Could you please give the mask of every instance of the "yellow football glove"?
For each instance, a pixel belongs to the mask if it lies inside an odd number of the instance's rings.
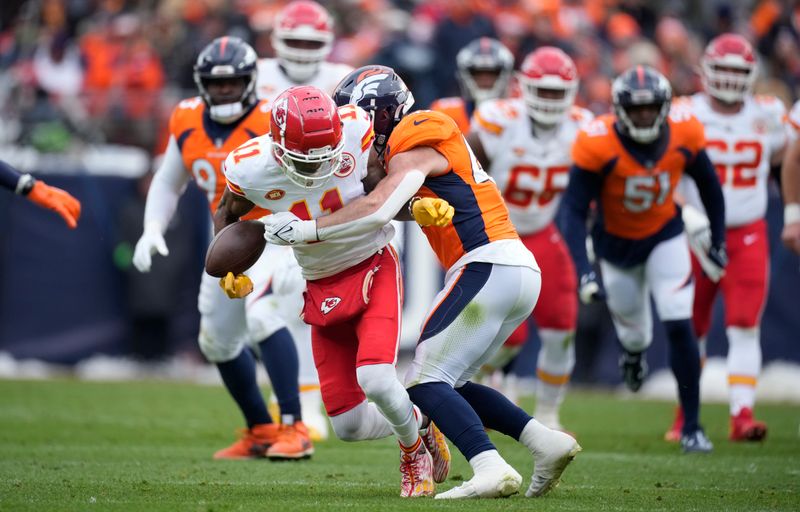
[[[420,226],[425,227],[430,226],[443,227],[450,224],[454,215],[454,209],[445,199],[425,197],[412,199],[411,206],[411,212],[414,219]]]
[[[232,272],[228,272],[226,276],[220,279],[220,286],[229,298],[234,299],[239,298],[243,298],[253,291],[253,283],[247,275],[243,274],[234,275]]]

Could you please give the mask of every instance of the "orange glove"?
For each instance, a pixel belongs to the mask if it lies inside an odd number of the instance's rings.
[[[67,192],[58,188],[49,186],[40,180],[37,180],[28,194],[27,198],[37,205],[54,211],[62,217],[70,229],[74,229],[80,216],[81,210],[81,203],[75,198]]]

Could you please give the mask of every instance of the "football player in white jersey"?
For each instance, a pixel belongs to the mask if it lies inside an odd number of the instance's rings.
[[[800,255],[800,100],[794,104],[787,118],[791,127],[790,133],[792,142],[784,158],[782,170],[782,187],[784,203],[784,226],[782,234],[782,239],[786,247]]]
[[[252,277],[258,291],[245,300],[230,301],[218,286],[218,280],[204,272],[197,303],[201,314],[199,345],[206,359],[217,366],[224,383],[245,417],[247,426],[238,442],[213,454],[216,459],[238,459],[267,456],[273,458],[304,458],[314,453],[306,427],[302,424],[298,385],[298,355],[287,325],[279,314],[286,300],[269,292],[284,292],[293,272],[291,253],[275,247],[269,247],[254,267]],[[170,222],[181,195],[192,178],[208,196],[211,212],[215,210],[226,186],[221,164],[229,152],[254,135],[268,130],[270,114],[266,102],[257,100],[255,94],[256,72],[256,54],[252,47],[236,37],[222,37],[213,41],[198,56],[194,76],[201,96],[184,100],[174,109],[170,121],[170,139],[162,162],[155,174],[146,202],[143,233],[135,248],[133,263],[140,272],[150,271],[153,254],[169,255],[163,235]],[[260,353],[283,409],[282,428],[271,418],[256,381],[254,352]],[[283,278],[273,282],[272,273]]]
[[[333,20],[324,7],[312,0],[296,0],[287,4],[276,16],[272,37],[272,44],[276,57],[258,59],[258,79],[256,89],[258,97],[271,103],[283,91],[295,85],[312,85],[331,95],[340,80],[352,70],[351,66],[325,61],[331,51],[334,39]],[[299,319],[297,314],[290,314],[285,319],[297,345],[299,359],[300,397],[304,422],[309,429],[312,440],[326,439],[328,435],[328,421],[322,411],[319,382],[313,360],[309,327]],[[299,297],[303,282],[298,273],[286,281],[291,286],[286,291],[288,297],[295,293]],[[279,418],[276,397],[273,393],[269,408],[275,418]],[[284,264],[294,266],[292,252],[288,251],[281,254],[290,259]],[[291,289],[293,285],[299,285],[300,289]]]
[[[693,312],[694,327],[700,341],[701,355],[705,355],[705,340],[710,327],[712,307],[718,291],[722,293],[725,304],[725,323],[728,342],[728,381],[730,392],[730,441],[758,441],[766,436],[767,426],[753,417],[756,382],[761,369],[760,324],[767,293],[769,266],[767,225],[764,219],[768,199],[767,186],[771,166],[780,164],[786,144],[785,108],[779,100],[770,96],[754,96],[752,92],[757,66],[756,54],[748,41],[738,34],[723,34],[710,42],[702,59],[702,77],[705,90],[683,101],[705,127],[708,155],[715,167],[724,193],[725,205],[726,238],[729,262],[724,272],[706,264],[705,256],[709,241],[707,224],[696,186],[686,181],[681,191],[686,202],[683,218],[694,255],[693,268],[696,285]],[[683,420],[679,411],[675,424],[664,438],[676,441]]]
[[[304,321],[312,326],[312,345],[324,403],[337,437],[350,441],[380,438],[395,433],[401,448],[401,497],[433,495],[435,481],[443,481],[447,474],[433,475],[433,460],[450,459],[443,436],[430,426],[423,441],[419,431],[421,419],[396,375],[395,364],[399,341],[402,300],[400,265],[390,242],[394,229],[388,224],[362,234],[335,241],[294,245],[293,249],[306,281]],[[337,210],[366,193],[362,182],[367,176],[367,162],[375,136],[369,115],[358,107],[348,106],[338,109],[331,98],[315,87],[303,86],[288,89],[273,102],[270,133],[253,139],[231,152],[224,165],[228,189],[215,216],[215,227],[219,229],[238,220],[257,204],[271,213],[290,212],[299,218],[309,220]]]
[[[594,117],[589,111],[573,106],[578,86],[577,70],[571,58],[558,48],[544,46],[529,54],[522,64],[518,78],[522,91],[522,98],[491,100],[480,105],[474,116],[468,140],[478,159],[496,181],[503,194],[511,219],[525,246],[535,255],[543,274],[541,294],[533,313],[542,343],[537,364],[538,387],[535,417],[549,428],[562,429],[558,413],[575,362],[574,337],[577,320],[577,284],[574,266],[567,247],[553,221],[563,192],[566,188],[571,160],[570,150],[580,127]],[[524,322],[509,338],[504,346],[488,364],[493,368],[501,368],[511,360],[528,338],[529,322]]]
[[[312,85],[331,95],[340,80],[353,69],[348,65],[326,62],[334,41],[333,22],[329,14],[323,7],[313,0],[295,0],[286,5],[276,16],[272,37],[272,45],[277,58],[258,59],[258,79],[256,91],[259,98],[273,100],[287,88],[297,85]]]

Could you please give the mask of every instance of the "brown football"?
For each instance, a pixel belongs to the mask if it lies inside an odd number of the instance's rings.
[[[267,243],[264,237],[264,224],[255,220],[240,221],[225,227],[215,236],[208,248],[205,263],[205,269],[208,274],[215,277],[223,277],[229,272],[236,274],[242,273],[251,267],[260,257]]]

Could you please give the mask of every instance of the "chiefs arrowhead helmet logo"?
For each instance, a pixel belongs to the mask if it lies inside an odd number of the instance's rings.
[[[340,297],[328,297],[322,301],[320,309],[322,313],[326,315],[342,302]]]

